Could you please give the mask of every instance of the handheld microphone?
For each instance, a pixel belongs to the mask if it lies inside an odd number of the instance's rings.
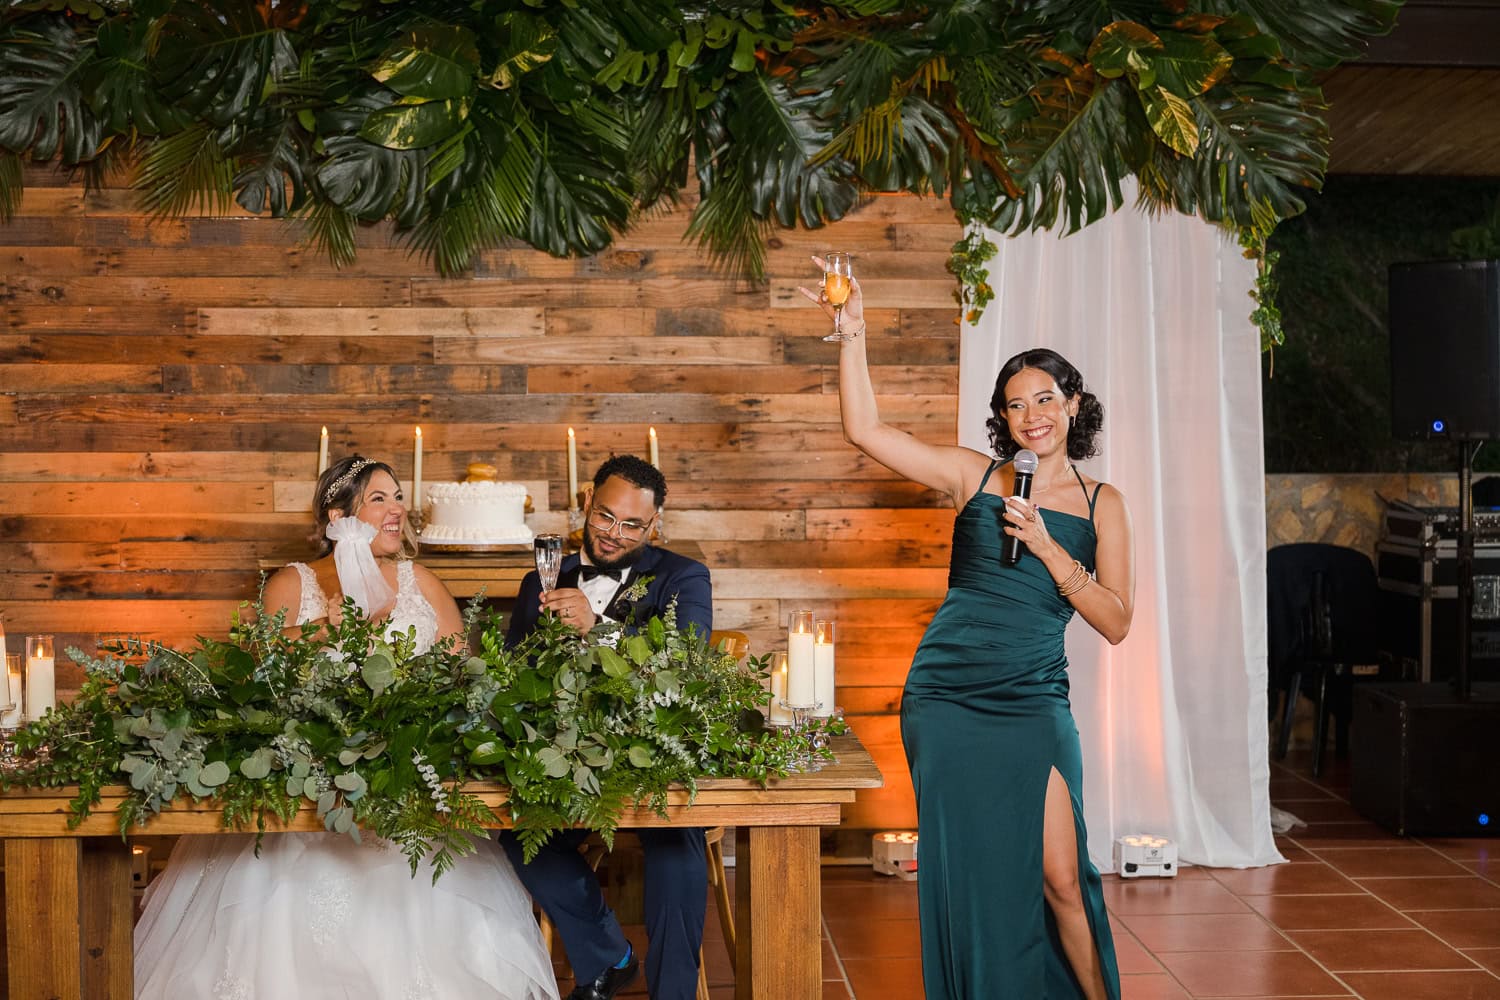
[[[1038,465],[1038,457],[1033,450],[1023,449],[1016,453],[1013,460],[1014,478],[1014,496],[1025,500],[1030,498],[1033,478]],[[1020,539],[1013,535],[1005,534],[1002,539],[1002,560],[1005,565],[1012,566],[1018,563],[1023,545]]]

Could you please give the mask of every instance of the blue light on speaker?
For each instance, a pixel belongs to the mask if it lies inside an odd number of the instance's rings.
[[[1446,425],[1445,421],[1440,419],[1432,421],[1431,428],[1434,433],[1442,434],[1446,429]]]
[[[1480,826],[1485,826],[1489,825],[1490,817],[1487,813],[1481,813],[1477,818]]]

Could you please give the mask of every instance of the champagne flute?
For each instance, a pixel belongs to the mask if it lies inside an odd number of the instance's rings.
[[[852,262],[850,254],[846,252],[834,251],[826,254],[824,272],[823,291],[826,298],[835,308],[835,332],[823,338],[827,342],[836,342],[848,340],[853,338],[842,333],[841,326],[843,308],[851,292]]]
[[[536,534],[534,541],[535,564],[540,580],[543,592],[548,592],[556,587],[562,556],[562,535],[553,533]]]

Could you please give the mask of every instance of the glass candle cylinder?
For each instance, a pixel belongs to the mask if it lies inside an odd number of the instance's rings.
[[[6,686],[9,693],[6,701],[0,704],[0,729],[14,729],[23,724],[24,720],[22,656],[18,653],[7,653],[4,658],[5,662]]]
[[[815,717],[826,718],[832,714],[835,702],[835,665],[834,622],[830,620],[817,620],[814,630],[814,664],[815,700],[818,706],[812,713]]]

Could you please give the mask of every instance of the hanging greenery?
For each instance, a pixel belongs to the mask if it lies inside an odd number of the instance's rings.
[[[113,168],[129,169],[148,209],[167,216],[221,210],[233,200],[249,211],[303,219],[310,238],[340,264],[354,259],[358,225],[386,219],[445,275],[464,272],[477,252],[517,240],[556,255],[598,253],[640,213],[696,181],[699,198],[689,232],[725,267],[761,278],[772,226],[818,227],[845,216],[866,192],[901,191],[948,196],[960,221],[1013,234],[1038,228],[1076,230],[1122,205],[1121,180],[1134,175],[1145,206],[1193,213],[1252,235],[1255,246],[1321,184],[1328,141],[1315,74],[1359,54],[1366,38],[1390,29],[1400,0],[931,0],[836,0],[811,6],[778,0],[193,0],[21,0],[0,14],[0,220],[18,207],[22,157],[80,167],[92,181]],[[982,273],[957,262],[968,309],[979,303]]]

